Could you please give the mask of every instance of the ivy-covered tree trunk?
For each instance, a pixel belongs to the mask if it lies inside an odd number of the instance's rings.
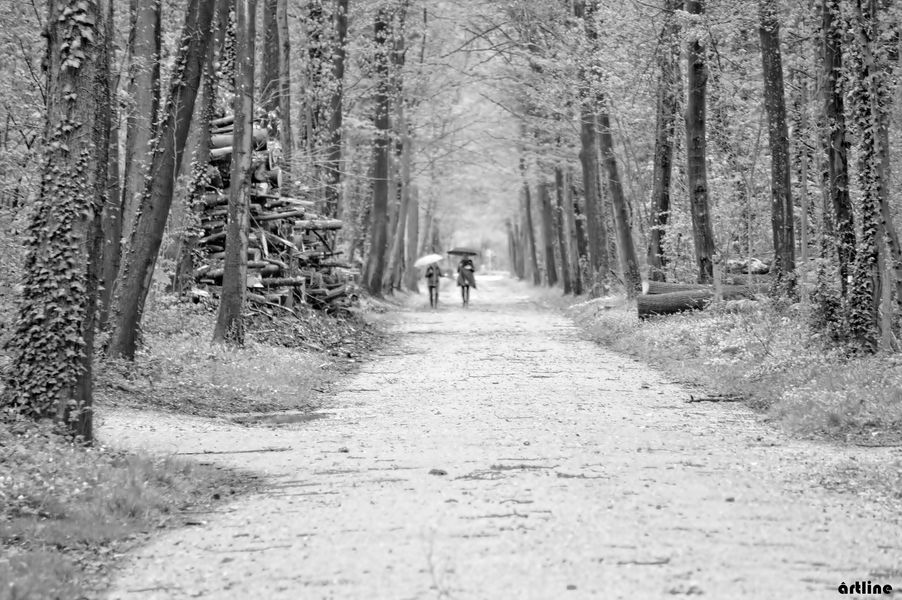
[[[776,0],[760,0],[759,6],[760,24],[759,32],[760,36],[763,70],[765,108],[767,113],[769,139],[771,154],[771,178],[772,196],[771,213],[774,253],[774,267],[776,282],[783,292],[790,292],[793,287],[795,263],[795,246],[792,189],[790,177],[789,136],[787,128],[779,29],[779,16]]]
[[[599,111],[600,141],[600,147],[607,176],[607,182],[613,208],[614,226],[616,231],[619,253],[627,297],[631,298],[641,292],[642,284],[638,260],[633,242],[628,203],[625,197],[614,150],[609,116],[606,109]]]
[[[715,245],[709,206],[706,156],[706,87],[708,75],[704,48],[700,41],[694,40],[689,43],[688,54],[688,92],[686,112],[687,154],[687,170],[694,243],[699,275],[698,283],[711,283],[713,276],[713,259],[715,251]],[[690,14],[703,15],[703,0],[686,0],[686,11]]]
[[[343,94],[348,24],[348,0],[335,0],[334,11],[334,19],[335,31],[332,52],[332,90],[329,101],[328,143],[325,160],[326,190],[325,215],[331,217],[339,213],[342,148]]]
[[[390,104],[391,86],[389,64],[389,58],[391,34],[391,13],[387,10],[381,7],[376,13],[374,33],[376,47],[374,59],[375,65],[376,90],[374,99],[375,109],[375,118],[374,163],[371,242],[364,277],[364,283],[369,292],[376,296],[382,296],[382,283],[385,267],[388,219],[388,202],[390,155]]]
[[[124,169],[123,206],[123,226],[127,241],[135,220],[151,159],[151,149],[156,132],[156,125],[160,99],[161,6],[161,0],[130,0],[132,30],[130,35],[128,97],[130,102],[127,123]]]
[[[571,258],[571,254],[568,241],[570,228],[568,221],[568,213],[566,209],[567,199],[565,178],[563,168],[559,166],[555,168],[555,194],[556,198],[555,215],[555,232],[559,249],[561,269],[561,276],[564,294],[571,294],[573,290]]]
[[[172,200],[174,183],[185,145],[211,33],[215,0],[190,0],[172,79],[171,88],[154,149],[150,173],[142,198],[137,220],[131,234],[127,252],[120,272],[108,352],[112,356],[133,357],[136,349],[138,330],[146,297],[150,287]]]
[[[92,362],[101,237],[101,213],[107,192],[110,120],[110,87],[107,38],[109,31],[107,1],[71,0],[49,2],[46,35],[48,40],[46,94],[47,105],[41,186],[28,232],[23,287],[15,333],[10,340],[10,367],[7,372],[6,389],[0,404],[9,417],[48,418],[61,422],[73,433],[90,442],[92,435]]]
[[[660,50],[658,54],[658,67],[659,71],[653,175],[653,187],[651,203],[651,223],[647,259],[649,270],[648,276],[650,281],[665,281],[666,260],[663,247],[663,241],[670,214],[671,187],[676,120],[679,108],[679,93],[678,89],[679,75],[679,29],[674,12],[683,7],[683,0],[664,0],[665,22],[660,38]]]
[[[233,111],[235,121],[233,155],[231,163],[227,228],[223,277],[218,314],[212,341],[242,346],[244,340],[244,328],[243,315],[247,283],[247,259],[249,216],[249,197],[251,185],[254,103],[256,12],[256,0],[236,0],[236,88],[233,103]]]
[[[848,162],[848,143],[846,139],[846,126],[844,92],[841,80],[843,59],[842,52],[842,26],[839,0],[822,0],[823,70],[824,116],[827,131],[826,148],[827,170],[827,183],[832,205],[832,227],[838,263],[838,273],[842,298],[847,296],[847,282],[855,255],[856,240],[852,207],[849,191]]]
[[[541,182],[538,187],[542,226],[542,230],[546,283],[550,287],[556,286],[558,280],[554,250],[554,238],[553,215],[549,187],[549,183]]]

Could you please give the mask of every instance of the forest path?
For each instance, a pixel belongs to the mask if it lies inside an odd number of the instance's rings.
[[[321,419],[271,427],[242,427],[226,421],[130,412],[102,414],[101,435],[115,445],[175,452],[217,452],[201,459],[266,474],[274,485],[202,518],[204,524],[167,533],[137,552],[116,579],[110,598],[361,599],[455,598],[460,599],[655,598],[702,594],[709,598],[833,598],[841,581],[868,580],[902,586],[902,529],[899,516],[861,497],[828,491],[814,484],[820,474],[856,455],[863,461],[887,459],[894,450],[845,449],[788,440],[741,407],[686,403],[688,393],[643,365],[582,340],[568,319],[537,307],[514,282],[483,278],[468,311],[460,307],[452,286],[444,290],[442,308],[431,312],[420,295],[396,319],[397,346],[375,357],[339,387]]]

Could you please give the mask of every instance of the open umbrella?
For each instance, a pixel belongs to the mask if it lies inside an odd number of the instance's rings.
[[[476,255],[480,254],[480,251],[467,247],[454,247],[446,253],[453,255]]]
[[[414,267],[422,267],[439,262],[444,259],[442,255],[436,254],[431,254],[418,258],[414,263]]]

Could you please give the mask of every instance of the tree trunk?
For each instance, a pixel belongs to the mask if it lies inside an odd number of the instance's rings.
[[[534,285],[538,286],[541,285],[541,274],[538,266],[534,227],[532,215],[532,203],[530,187],[526,178],[526,170],[525,161],[522,157],[520,163],[521,172],[524,178],[523,191],[524,189],[523,210],[523,224],[529,262],[529,268],[531,272]]]
[[[348,0],[335,0],[335,9],[334,15],[335,35],[332,53],[332,90],[329,101],[329,128],[327,136],[328,142],[325,159],[326,194],[325,211],[325,216],[334,216],[338,214],[340,199],[340,190],[342,146],[343,96],[343,89],[346,53],[346,44],[348,25]]]
[[[400,126],[405,132],[402,139],[400,185],[400,203],[395,231],[389,256],[389,266],[388,270],[389,276],[388,286],[400,289],[402,270],[404,266],[404,252],[405,232],[408,220],[408,213],[410,202],[412,139],[407,124],[402,120]]]
[[[649,267],[648,279],[652,281],[665,281],[666,258],[664,254],[663,241],[670,214],[670,200],[676,120],[679,108],[678,95],[679,67],[678,63],[679,51],[679,27],[673,12],[683,7],[683,0],[664,0],[665,17],[666,21],[660,37],[660,48],[658,64],[660,72],[658,85],[657,118],[654,157],[652,202],[651,200],[651,222],[647,260]]]
[[[9,341],[10,363],[0,407],[28,418],[58,420],[73,434],[89,442],[92,438],[92,368],[95,318],[100,260],[101,214],[106,199],[109,164],[110,100],[109,44],[111,8],[106,1],[68,0],[49,3],[45,34],[49,44],[46,59],[46,114],[41,185],[29,227],[22,293],[15,333]]]
[[[279,35],[279,105],[280,127],[279,131],[282,156],[281,164],[283,181],[280,189],[284,196],[286,191],[291,192],[294,171],[293,164],[293,143],[291,113],[291,46],[287,10],[287,0],[277,0],[276,18]]]
[[[247,250],[248,244],[250,177],[252,166],[254,98],[256,0],[236,0],[236,88],[233,102],[234,124],[234,149],[231,165],[224,272],[217,320],[213,335],[213,341],[233,345],[242,345],[244,341],[244,329],[243,314],[247,284]]]
[[[768,129],[771,154],[772,220],[774,255],[774,268],[777,285],[787,294],[792,291],[795,266],[795,250],[793,207],[789,157],[789,142],[784,94],[782,63],[779,32],[779,18],[776,0],[760,0],[760,35],[763,70],[765,107],[768,118]]]
[[[607,174],[607,181],[613,207],[614,224],[617,234],[619,253],[627,297],[631,298],[640,292],[642,284],[637,255],[633,241],[628,205],[623,190],[613,146],[613,137],[611,131],[610,119],[607,110],[603,109],[598,115],[600,128],[600,147]]]
[[[844,92],[840,78],[842,67],[842,29],[839,0],[822,0],[822,30],[824,50],[824,113],[828,132],[826,157],[827,161],[828,185],[832,206],[832,226],[836,236],[835,243],[839,265],[839,274],[841,294],[845,298],[848,293],[847,284],[850,268],[855,258],[855,236],[853,214],[849,190],[848,167],[848,143],[845,136],[846,132]]]
[[[706,99],[707,69],[702,43],[695,41],[690,41],[688,53],[688,93],[686,113],[687,157],[688,182],[696,259],[699,272],[699,283],[712,282],[715,246],[709,207],[706,162]],[[686,11],[691,14],[703,15],[703,0],[686,0]]]
[[[132,102],[127,120],[127,127],[124,168],[123,207],[122,219],[125,236],[123,251],[127,246],[128,237],[135,223],[136,214],[145,185],[145,181],[152,158],[151,151],[156,132],[156,125],[160,99],[161,6],[161,0],[130,0],[133,27],[130,36],[128,96]]]
[[[543,239],[546,280],[547,287],[554,287],[557,283],[558,279],[555,260],[554,249],[554,242],[555,238],[554,234],[553,213],[549,188],[549,184],[543,182],[539,184],[539,200],[541,205],[542,227],[542,235]]]
[[[101,229],[103,233],[101,256],[101,270],[100,281],[101,289],[99,301],[100,305],[97,321],[99,327],[104,327],[107,322],[121,255],[122,223],[122,195],[120,187],[119,138],[121,113],[112,98],[116,96],[119,84],[119,76],[113,74],[110,67],[110,117],[111,125],[109,137],[108,183],[101,220]],[[108,65],[115,64],[115,47],[112,34],[106,38]],[[107,23],[113,24],[113,2],[108,1]]]
[[[568,241],[569,225],[567,218],[566,201],[566,184],[563,170],[560,166],[555,168],[555,190],[556,194],[555,221],[555,232],[559,248],[561,271],[561,277],[563,284],[564,295],[573,293],[573,287],[571,279],[571,271],[569,245]]]
[[[373,296],[382,296],[382,283],[385,266],[385,249],[387,241],[389,174],[391,147],[389,126],[391,85],[389,65],[389,57],[391,34],[391,16],[387,9],[381,8],[377,11],[374,25],[375,49],[375,68],[376,88],[374,101],[375,107],[375,120],[373,201],[371,241],[364,278],[365,286]]]
[[[130,237],[131,241],[120,273],[115,302],[115,316],[108,351],[110,355],[133,358],[136,347],[138,327],[142,316],[144,303],[149,290],[172,199],[174,182],[185,144],[211,32],[215,0],[190,0],[186,14],[186,20],[175,68],[172,87],[153,154],[151,174],[142,197],[140,211]]]
[[[279,122],[278,114],[280,109],[281,77],[280,72],[281,48],[280,31],[278,19],[279,0],[265,0],[262,9],[263,44],[262,53],[262,63],[260,71],[260,105],[265,113],[270,135],[275,136]]]
[[[408,290],[419,293],[418,284],[419,281],[417,269],[412,266],[417,258],[419,227],[418,190],[415,186],[411,186],[407,218],[406,281],[406,286]]]
[[[575,188],[573,172],[569,170],[567,177],[568,203],[567,201],[568,216],[572,229],[570,233],[571,237],[571,245],[573,260],[573,268],[574,294],[579,295],[583,294],[585,290],[584,265],[587,265],[588,245],[584,217],[579,205],[579,195]]]

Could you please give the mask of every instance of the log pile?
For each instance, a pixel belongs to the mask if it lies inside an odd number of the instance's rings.
[[[645,293],[637,297],[637,307],[639,319],[644,319],[652,316],[673,314],[689,310],[697,310],[705,308],[715,297],[714,286],[705,284],[691,284],[669,283],[648,281]],[[724,300],[735,300],[745,298],[753,298],[757,295],[767,293],[768,283],[757,285],[721,285],[721,293]]]
[[[283,196],[279,192],[280,173],[274,162],[265,129],[254,127],[253,185],[249,200],[249,219],[247,269],[248,299],[255,303],[292,309],[296,302],[305,302],[316,308],[334,312],[348,307],[355,298],[351,278],[351,265],[342,262],[335,244],[336,232],[343,226],[340,220],[323,218],[314,212],[315,203],[310,200]],[[194,273],[195,282],[203,289],[217,293],[224,274],[225,241],[227,226],[229,175],[232,155],[233,117],[225,117],[211,122],[210,181],[200,209],[200,223],[204,234],[198,241],[199,258]]]

